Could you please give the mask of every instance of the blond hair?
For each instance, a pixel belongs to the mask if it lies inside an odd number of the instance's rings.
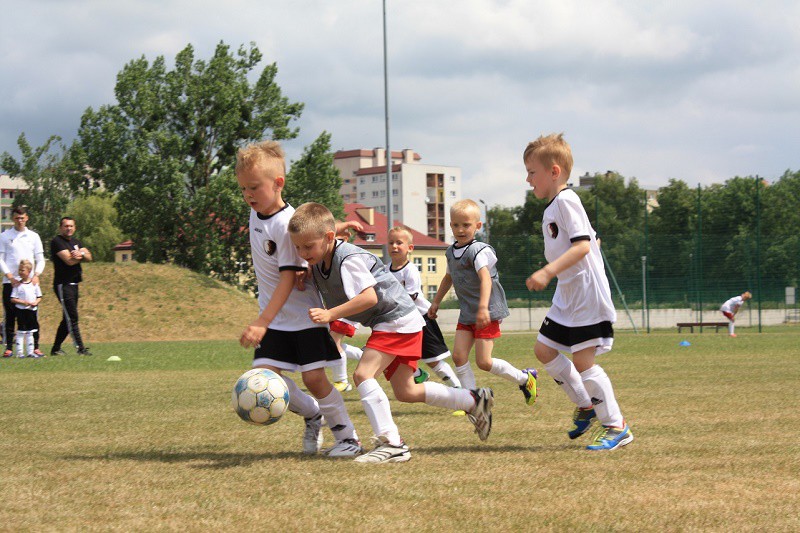
[[[18,267],[18,271],[24,267],[27,267],[28,271],[32,271],[33,267],[33,263],[30,260],[26,259],[22,259],[19,263]]]
[[[752,297],[752,295],[750,291],[746,291],[741,295],[744,300],[751,299]]]
[[[573,165],[573,158],[570,146],[564,139],[564,133],[556,134],[555,133],[545,136],[541,136],[534,141],[528,143],[523,155],[523,162],[527,163],[532,157],[542,164],[546,167],[557,165],[561,168],[562,174],[561,178],[565,181],[570,175]]]
[[[401,233],[405,234],[406,238],[407,238],[408,244],[413,244],[413,235],[411,232],[410,228],[404,225],[399,225],[390,229],[388,233],[389,237],[393,233]]]
[[[332,213],[328,208],[321,204],[313,202],[310,202],[300,205],[292,216],[288,224],[288,231],[292,234],[306,234],[311,233],[322,236],[329,231],[335,232],[335,220]]]
[[[456,202],[451,206],[450,210],[451,216],[455,213],[469,214],[474,215],[475,218],[480,221],[481,213],[479,205],[474,201],[470,199],[464,199]]]
[[[240,148],[237,154],[235,170],[236,175],[243,171],[250,170],[258,166],[263,170],[271,174],[270,177],[285,176],[285,154],[279,142],[272,140],[267,140],[257,143],[252,143]]]

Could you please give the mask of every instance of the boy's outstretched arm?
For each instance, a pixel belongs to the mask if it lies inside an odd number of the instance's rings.
[[[270,324],[287,300],[295,284],[296,274],[294,270],[284,270],[280,272],[280,279],[268,304],[258,318],[246,327],[240,337],[240,345],[245,348],[258,346],[258,345],[268,329]]]
[[[377,295],[373,287],[369,287],[347,302],[343,304],[330,309],[316,308],[309,309],[309,316],[314,323],[329,323],[341,318],[362,312],[374,306],[378,301]]]
[[[437,318],[438,309],[444,297],[452,286],[452,277],[448,272],[442,279],[436,294],[428,311],[428,316],[433,319]]]
[[[543,290],[556,275],[574,265],[589,253],[590,249],[590,240],[581,240],[573,243],[569,250],[555,260],[533,273],[526,281],[526,285],[529,290]]]

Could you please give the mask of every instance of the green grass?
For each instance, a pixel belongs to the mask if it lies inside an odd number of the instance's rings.
[[[737,340],[721,334],[619,334],[614,351],[598,359],[613,381],[619,401],[637,439],[627,447],[611,453],[584,451],[587,440],[570,441],[565,434],[572,408],[561,390],[548,377],[540,380],[541,397],[532,414],[516,387],[476,369],[479,383],[495,389],[494,429],[487,443],[479,442],[466,419],[437,408],[392,402],[396,422],[412,450],[413,460],[406,464],[371,465],[304,457],[299,453],[303,422],[290,412],[275,426],[257,427],[242,423],[229,407],[230,387],[249,365],[252,355],[232,342],[156,342],[92,344],[95,356],[0,361],[0,484],[3,488],[0,531],[84,531],[268,529],[273,530],[491,530],[646,530],[787,531],[800,529],[797,507],[800,482],[799,414],[800,329],[769,329],[764,335],[739,327]],[[508,334],[499,340],[494,354],[522,367],[532,364],[533,334]],[[356,393],[345,393],[346,403],[363,441],[371,434]],[[677,346],[684,337],[693,343],[687,348]],[[106,362],[109,355],[118,355],[122,362]]]

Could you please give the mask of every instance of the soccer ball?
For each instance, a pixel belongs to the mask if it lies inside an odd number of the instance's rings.
[[[289,391],[281,376],[271,370],[263,368],[256,368],[246,372],[236,381],[232,393],[232,406],[235,412],[246,422],[258,425],[269,425],[278,421],[287,409],[289,401]]]

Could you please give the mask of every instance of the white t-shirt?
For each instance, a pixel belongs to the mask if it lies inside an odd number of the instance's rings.
[[[35,285],[29,281],[25,283],[21,283],[12,289],[10,297],[19,299],[25,301],[34,301],[38,298],[42,297],[41,289],[39,285]],[[32,306],[15,303],[15,307],[19,309],[27,309],[35,311],[38,309],[38,306]]]
[[[287,229],[288,222],[294,212],[294,208],[287,204],[281,211],[267,217],[262,216],[252,209],[249,222],[251,253],[258,284],[258,301],[262,312],[268,304],[277,287],[282,270],[302,271],[308,267],[307,263],[298,256]],[[293,288],[287,300],[270,325],[271,329],[286,331],[296,331],[321,326],[312,322],[308,315],[308,309],[322,307],[321,300],[310,279],[303,292]]]
[[[476,255],[474,262],[474,267],[476,272],[480,271],[481,268],[486,267],[492,268],[497,262],[497,257],[494,249],[487,246]],[[454,258],[460,259],[468,248],[467,244],[460,247],[454,245],[452,250]],[[446,265],[446,273],[450,274],[449,264]]]
[[[728,312],[732,314],[736,314],[743,303],[743,298],[740,296],[736,296],[729,299],[725,302],[721,306],[720,310],[724,312]]]
[[[390,263],[387,268],[390,273],[394,275],[414,301],[416,306],[420,313],[426,314],[431,304],[425,297],[422,292],[421,283],[421,279],[418,268],[414,264],[409,261],[403,267],[396,271],[392,270],[392,264]]]
[[[593,325],[605,321],[616,322],[616,312],[613,304],[601,254],[595,238],[595,232],[577,195],[572,189],[564,189],[557,194],[544,211],[542,225],[545,247],[545,255],[548,262],[552,262],[569,250],[574,242],[587,239],[590,243],[590,252],[574,265],[559,273],[552,306],[546,315],[556,322],[564,326],[573,327]]]
[[[342,263],[340,269],[343,289],[348,299],[352,299],[366,289],[376,285],[376,281],[370,270],[363,254],[354,254],[347,257]],[[383,322],[374,326],[371,330],[376,331],[399,333],[412,333],[419,332],[425,324],[424,320],[419,313],[411,313],[393,321]]]
[[[18,272],[19,262],[24,259],[27,259],[34,263],[34,274],[39,275],[44,271],[45,260],[42,242],[38,234],[32,230],[26,228],[21,233],[12,227],[0,234],[0,267],[5,275],[10,272],[17,276]],[[3,283],[10,283],[9,278],[4,278]]]

